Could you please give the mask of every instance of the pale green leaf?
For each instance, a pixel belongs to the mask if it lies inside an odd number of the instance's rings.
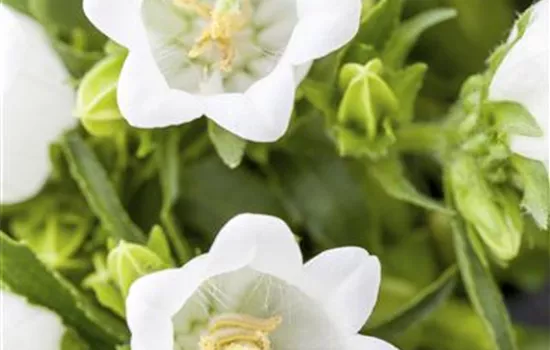
[[[546,230],[548,226],[548,220],[550,213],[550,179],[546,168],[543,163],[516,155],[510,158],[514,168],[518,173],[521,179],[523,188],[523,195],[522,206],[533,218],[539,227]]]
[[[211,140],[218,154],[224,163],[231,169],[237,168],[241,163],[244,156],[247,143],[245,140],[235,135],[219,126],[215,123],[209,120],[208,123],[208,132]]]
[[[380,184],[389,195],[396,198],[425,208],[431,210],[439,211],[446,214],[453,214],[453,210],[448,208],[443,204],[419,192],[405,175],[405,170],[399,159],[395,157],[389,157],[368,165],[368,171],[377,179]]]

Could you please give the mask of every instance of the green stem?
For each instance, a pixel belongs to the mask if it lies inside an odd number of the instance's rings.
[[[434,123],[425,123],[423,124],[413,124],[409,126],[402,127],[395,131],[396,139],[396,146],[399,151],[417,153],[427,153],[444,154],[449,146],[450,133],[443,125]]]

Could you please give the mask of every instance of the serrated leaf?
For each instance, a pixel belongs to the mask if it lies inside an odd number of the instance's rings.
[[[132,242],[138,242],[145,243],[145,235],[131,220],[121,203],[119,198],[105,170],[90,147],[85,142],[76,132],[70,132],[63,137],[63,148],[70,166],[70,170],[71,174],[78,184],[90,207],[98,217],[103,225],[114,238],[121,239]]]
[[[405,170],[399,159],[395,157],[389,157],[368,165],[368,171],[376,178],[387,194],[393,197],[425,208],[429,210],[435,210],[450,215],[455,212],[448,208],[443,204],[419,192],[405,175]]]
[[[526,108],[521,105],[521,104],[509,101],[492,101],[486,103],[487,108],[491,111],[494,116],[497,129],[502,132],[510,134],[537,137],[542,137],[544,133],[537,121]]]
[[[456,284],[457,270],[457,266],[452,266],[445,271],[438,279],[418,293],[412,300],[395,312],[385,320],[374,326],[367,329],[368,333],[386,339],[395,337],[422,321],[449,298],[453,291]]]
[[[510,159],[514,168],[518,173],[522,180],[523,194],[522,206],[533,218],[539,227],[543,229],[548,229],[548,220],[550,213],[550,181],[548,173],[543,163],[516,155],[513,155]]]
[[[30,302],[43,306],[59,314],[66,325],[75,329],[88,341],[102,349],[113,349],[114,345],[129,340],[129,333],[124,323],[110,313],[96,305],[68,281],[54,271],[50,270],[35,257],[28,247],[11,239],[6,235],[0,232],[0,260],[2,273],[0,277],[3,283],[12,291],[28,298]]]
[[[244,156],[247,143],[247,141],[235,135],[219,126],[214,122],[209,120],[208,123],[208,133],[213,144],[218,154],[222,160],[229,168],[234,169],[240,165]]]
[[[433,9],[422,13],[402,23],[385,45],[384,51],[382,53],[382,59],[385,65],[396,69],[402,67],[410,51],[422,33],[431,27],[455,17],[458,13],[453,9]]]
[[[508,313],[504,304],[502,295],[487,265],[483,250],[472,242],[472,233],[467,232],[468,229],[460,219],[453,220],[453,232],[455,251],[459,268],[461,273],[462,279],[471,302],[479,316],[483,319],[485,326],[490,334],[497,350],[518,350],[516,339]]]

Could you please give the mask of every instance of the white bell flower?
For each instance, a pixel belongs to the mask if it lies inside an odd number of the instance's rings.
[[[533,6],[530,22],[523,36],[512,48],[507,54],[497,71],[490,86],[489,99],[496,101],[512,101],[522,104],[536,119],[544,133],[543,137],[531,137],[516,135],[511,136],[511,148],[514,152],[526,157],[542,161],[548,168],[549,156],[549,120],[550,116],[549,65],[549,52],[550,40],[548,20],[549,16],[548,0],[542,0]],[[518,33],[515,29],[511,34],[510,41],[515,39]]]
[[[59,316],[51,311],[41,307],[29,304],[25,298],[12,293],[0,289],[0,349],[5,350],[57,350],[61,349],[61,344],[65,329]]]
[[[293,108],[296,86],[303,78],[313,60],[326,55],[348,43],[358,31],[362,4],[360,0],[84,0],[85,12],[91,21],[108,36],[129,49],[129,55],[121,73],[118,89],[118,103],[123,115],[132,126],[143,128],[151,128],[182,124],[205,115],[224,128],[245,139],[260,142],[271,142],[282,136],[287,129]]]
[[[278,218],[252,214],[242,214],[232,219],[221,229],[208,253],[195,258],[179,269],[164,270],[140,278],[131,286],[126,305],[127,319],[132,334],[131,343],[132,350],[179,350],[186,349],[209,350],[395,350],[393,346],[379,339],[358,334],[374,308],[377,298],[381,275],[379,260],[362,249],[350,247],[325,251],[304,265],[300,250],[294,236],[286,224]]]
[[[70,85],[70,75],[52,47],[46,34],[41,26],[32,19],[17,12],[5,5],[0,4],[0,88],[1,146],[0,167],[1,171],[0,182],[0,203],[5,204],[16,203],[32,197],[42,188],[50,173],[49,146],[64,130],[75,125],[77,120],[72,116],[75,94]]]

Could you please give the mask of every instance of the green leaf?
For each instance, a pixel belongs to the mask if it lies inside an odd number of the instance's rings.
[[[314,157],[308,157],[297,155],[290,155],[280,152],[273,152],[270,168],[277,179],[282,192],[290,207],[296,210],[299,218],[310,234],[311,238],[319,248],[328,248],[347,245],[361,245],[368,241],[369,230],[370,226],[364,215],[368,212],[366,205],[366,195],[359,180],[355,179],[349,164],[332,152],[320,154]]]
[[[237,168],[241,163],[244,156],[247,143],[247,141],[239,137],[224,129],[212,121],[208,120],[208,134],[218,154],[224,163],[231,169]]]
[[[363,10],[364,14],[361,21],[361,24],[357,38],[360,42],[373,46],[378,49],[382,48],[393,32],[398,26],[401,15],[403,4],[403,0],[382,0],[373,6],[364,5]]]
[[[27,15],[30,15],[29,10],[29,0],[3,0],[1,4],[7,5],[18,11]]]
[[[84,14],[82,0],[27,0],[29,5],[29,9],[33,16],[45,27],[56,35],[67,37],[73,34],[75,30],[82,31],[86,39],[91,47],[100,48],[105,41],[104,37],[92,24]]]
[[[105,170],[92,150],[76,132],[71,132],[66,134],[63,140],[63,147],[69,163],[71,174],[78,184],[90,207],[98,217],[103,225],[113,237],[133,242],[145,242],[145,235],[130,219],[123,207],[112,184],[109,179]]]
[[[446,207],[441,203],[426,196],[418,191],[405,175],[405,170],[400,160],[396,157],[389,157],[369,164],[367,169],[380,184],[389,195],[395,198],[423,207],[427,209],[441,212],[450,215],[454,214],[454,211]]]
[[[483,319],[484,323],[494,342],[497,350],[517,350],[516,338],[511,323],[508,313],[504,304],[503,298],[493,277],[487,265],[483,250],[472,241],[472,232],[467,232],[463,222],[459,219],[455,219],[453,223],[453,233],[456,255],[463,282],[465,286],[471,302],[479,316]]]
[[[105,310],[97,306],[68,281],[54,271],[50,270],[36,258],[26,245],[14,241],[4,234],[0,233],[1,280],[12,292],[19,294],[28,298],[30,302],[43,306],[59,314],[66,325],[78,331],[82,337],[99,348],[104,349],[112,349],[114,345],[128,340],[129,333],[124,323]]]
[[[169,128],[171,129],[161,131],[158,135],[160,139],[158,143],[155,155],[160,178],[160,182],[162,194],[162,204],[160,214],[160,218],[166,233],[173,247],[175,255],[179,263],[183,264],[189,260],[193,255],[192,249],[173,216],[173,207],[180,197],[180,180],[181,176],[180,167],[180,143],[182,135],[181,131],[177,128]]]
[[[516,155],[510,158],[512,165],[519,175],[521,179],[523,188],[523,194],[522,207],[530,214],[541,229],[548,229],[548,220],[550,213],[550,181],[548,173],[543,163]]]
[[[457,14],[456,10],[452,9],[433,9],[422,13],[402,23],[387,42],[382,55],[382,59],[385,65],[396,69],[402,67],[412,48],[422,33],[431,27],[448,20],[454,18]]]
[[[399,110],[396,117],[399,123],[408,123],[412,121],[414,117],[414,110],[416,101],[421,88],[422,88],[424,77],[428,68],[426,64],[418,63],[405,68],[396,72],[388,74],[387,81],[399,102]]]
[[[222,226],[232,217],[243,212],[248,212],[268,214],[280,217],[284,220],[287,216],[281,203],[271,190],[266,180],[255,173],[244,167],[231,170],[220,161],[218,155],[203,157],[192,164],[183,167],[181,175],[181,195],[177,209],[178,217],[182,223],[187,225],[201,233],[210,241]]]
[[[85,288],[92,289],[99,303],[121,317],[125,317],[125,301],[119,289],[113,281],[107,268],[105,253],[102,252],[94,254],[92,258],[95,271],[83,280],[82,285]]]
[[[545,134],[536,120],[523,105],[514,102],[506,101],[490,101],[485,104],[494,116],[497,129],[502,132],[509,134],[537,137],[541,137]]]
[[[368,332],[386,339],[395,337],[409,328],[417,324],[429,316],[432,312],[446,301],[452,293],[456,284],[457,270],[456,265],[449,268],[435,281],[419,293],[409,302],[381,323],[368,329]]]
[[[82,339],[80,337],[74,330],[68,328],[64,334],[61,341],[61,350],[90,350],[90,346]]]

